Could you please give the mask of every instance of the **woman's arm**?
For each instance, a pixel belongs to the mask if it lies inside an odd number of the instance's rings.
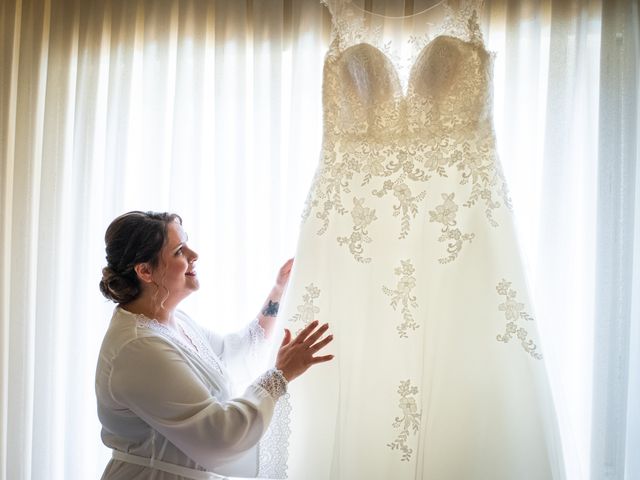
[[[259,324],[263,328],[266,338],[270,336],[273,330],[277,316],[281,298],[285,290],[288,283],[294,259],[289,259],[280,269],[277,276],[276,281],[270,293],[260,311],[257,317]]]
[[[182,354],[169,343],[157,337],[147,337],[133,340],[123,347],[115,359],[110,373],[107,390],[114,402],[131,411],[164,436],[198,464],[212,470],[231,461],[254,446],[265,432],[271,419],[275,402],[286,389],[286,385],[275,370],[267,372],[254,382],[239,396],[222,402],[215,397],[215,385],[205,385]]]
[[[257,373],[253,367],[256,360],[262,358],[266,352],[265,348],[269,345],[265,341],[273,332],[275,325],[281,298],[285,291],[288,283],[294,259],[289,259],[279,270],[274,286],[257,316],[247,325],[238,331],[222,336],[202,327],[195,327],[201,330],[215,353],[224,360],[237,379],[250,380],[246,375],[252,376]]]
[[[315,320],[293,339],[287,330],[276,361],[276,368],[268,370],[245,389],[244,393],[226,401],[216,399],[215,385],[205,385],[184,356],[170,343],[157,337],[139,337],[123,346],[113,361],[103,395],[110,395],[110,401],[132,412],[165,437],[194,461],[212,471],[231,461],[254,446],[261,438],[270,423],[276,400],[286,393],[288,382],[302,374],[311,366],[332,359],[334,355],[316,356],[332,339],[331,335],[321,338],[328,328],[319,326]]]

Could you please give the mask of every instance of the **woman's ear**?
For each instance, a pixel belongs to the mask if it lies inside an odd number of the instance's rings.
[[[150,264],[146,262],[144,263],[135,264],[134,269],[140,281],[144,283],[153,283],[152,274],[152,270]]]

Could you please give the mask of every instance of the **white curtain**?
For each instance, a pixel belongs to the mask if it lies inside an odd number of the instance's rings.
[[[267,293],[278,265],[294,252],[299,216],[318,158],[321,136],[321,70],[330,32],[328,14],[317,0],[109,0],[8,0],[0,3],[0,219],[0,480],[98,478],[110,453],[100,443],[93,388],[96,355],[112,309],[97,289],[104,254],[103,233],[111,218],[132,208],[180,212],[191,242],[200,254],[201,291],[189,298],[182,307],[209,327],[226,332],[251,319]],[[495,52],[495,116],[501,156],[513,198],[562,431],[569,479],[640,479],[640,419],[640,172],[638,168],[638,9],[635,1],[486,0],[483,17],[486,44]],[[388,15],[410,14],[433,4],[433,0],[398,1],[368,0],[360,5]]]
[[[609,3],[603,8],[600,77],[598,164],[598,185],[596,261],[594,380],[592,443],[591,467],[593,477],[605,479],[640,478],[640,458],[637,453],[640,445],[640,167],[639,156],[640,123],[638,103],[640,92],[640,14],[637,3],[617,0]]]

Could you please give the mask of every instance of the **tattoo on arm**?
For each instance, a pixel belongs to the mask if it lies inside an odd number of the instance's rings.
[[[265,316],[273,316],[273,317],[277,316],[279,307],[279,302],[273,302],[269,300],[268,304],[261,313]]]

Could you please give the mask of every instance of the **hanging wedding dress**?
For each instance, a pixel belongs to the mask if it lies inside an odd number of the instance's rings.
[[[325,60],[323,84],[324,132],[322,155],[304,212],[295,264],[281,316],[294,333],[314,319],[329,322],[335,338],[331,348],[336,360],[316,368],[290,385],[292,414],[288,478],[295,480],[361,480],[418,479],[441,480],[540,480],[564,478],[554,410],[513,226],[507,190],[498,160],[492,118],[492,57],[483,44],[475,3],[440,3],[411,17],[391,18],[369,13],[350,2],[327,0],[333,21],[333,39]]]

